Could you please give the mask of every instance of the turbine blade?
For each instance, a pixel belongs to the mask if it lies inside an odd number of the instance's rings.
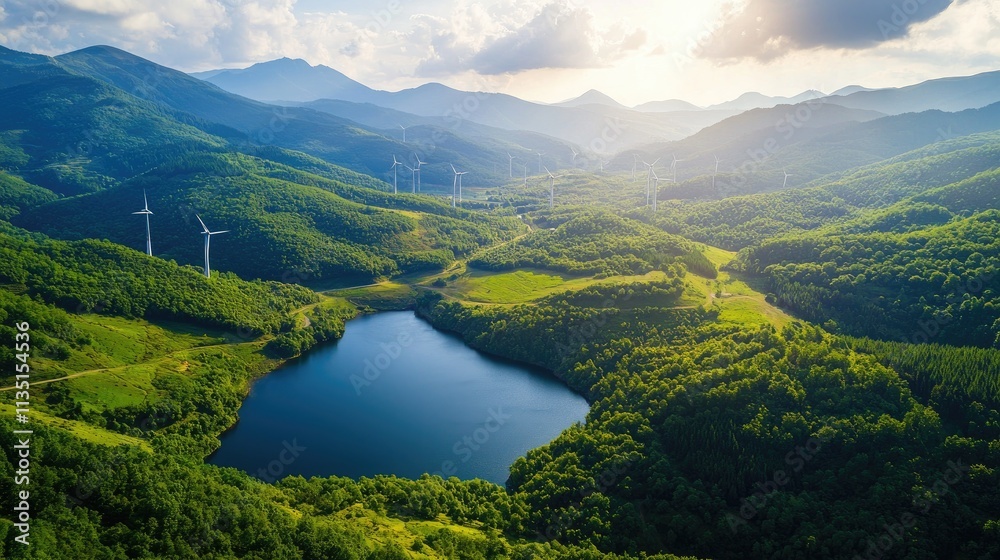
[[[200,217],[196,213],[196,217],[200,223],[203,228],[203,233],[210,233],[210,231]]]

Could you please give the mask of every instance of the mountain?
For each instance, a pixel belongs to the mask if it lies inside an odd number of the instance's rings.
[[[226,71],[205,75],[207,81],[229,91],[247,96],[260,101],[318,96],[307,101],[326,99],[373,105],[423,117],[445,118],[454,126],[470,122],[502,129],[527,131],[561,139],[583,150],[600,151],[602,156],[650,142],[678,140],[735,113],[726,110],[694,115],[686,111],[653,115],[628,109],[598,92],[590,92],[566,105],[550,105],[525,101],[507,94],[460,91],[435,82],[396,92],[374,90],[350,84],[337,72],[325,67],[312,67],[303,62],[286,59],[252,66],[235,74]]]
[[[497,184],[508,177],[495,166],[507,160],[506,152],[530,155],[536,149],[550,154],[552,166],[569,165],[573,156],[567,143],[535,134],[509,134],[501,140],[487,132],[464,137],[458,130],[467,121],[435,120],[443,134],[427,129],[422,144],[402,143],[398,129],[367,128],[360,123],[309,108],[275,106],[241,97],[188,75],[110,47],[93,47],[54,58],[0,50],[0,100],[7,109],[0,113],[0,168],[20,173],[31,182],[67,196],[111,187],[184,153],[194,151],[233,150],[253,155],[277,147],[304,152],[340,167],[338,179],[371,186],[369,175],[380,179],[382,187],[393,178],[388,171],[394,155],[405,160],[418,150],[429,164],[422,177],[426,185],[450,189],[453,178],[448,163],[473,172],[468,184]]]
[[[682,141],[650,145],[637,149],[636,153],[646,161],[662,158],[662,168],[669,168],[673,155],[684,161],[678,167],[678,185],[664,188],[666,198],[707,198],[735,196],[803,186],[817,179],[881,161],[947,139],[1000,129],[1000,103],[983,108],[952,113],[937,111],[886,116],[876,112],[842,107],[823,99],[804,104],[749,111],[726,120]],[[611,165],[618,169],[632,169],[633,154],[620,154]],[[710,189],[716,156],[721,159],[715,192]],[[783,171],[791,174],[786,186]]]
[[[154,252],[160,258],[198,266],[202,263],[198,215],[213,227],[232,232],[213,241],[212,265],[219,270],[232,271],[245,278],[280,280],[292,273],[311,282],[356,280],[364,282],[405,272],[441,269],[460,255],[514,236],[522,227],[516,219],[467,212],[426,197],[387,194],[334,181],[274,162],[238,154],[194,154],[160,167],[112,189],[37,206],[16,217],[16,225],[62,239],[100,238],[139,248],[133,205],[140,204],[145,194],[154,213],[152,228]]]
[[[635,111],[648,112],[670,112],[693,111],[700,111],[702,108],[683,100],[671,99],[673,100],[657,101],[648,102],[634,107]]]
[[[609,96],[597,90],[592,89],[578,97],[551,105],[566,107],[579,107],[589,105],[597,105],[610,107],[618,109],[625,109],[626,107],[622,105]]]
[[[744,111],[761,108],[771,108],[783,104],[795,104],[814,99],[819,99],[826,95],[816,90],[809,90],[793,97],[767,96],[757,92],[749,92],[742,95],[736,99],[731,101],[715,105],[709,106],[708,109],[721,110],[731,110]]]
[[[253,99],[268,101],[285,101],[304,102],[319,99],[363,99],[375,92],[371,89],[353,80],[333,69],[323,65],[313,66],[301,59],[282,58],[277,60],[259,63],[245,69],[228,69],[192,74],[197,78],[209,81],[228,91]]]
[[[831,103],[853,108],[873,110],[892,115],[910,112],[918,112],[936,109],[951,112],[984,107],[1000,101],[1000,70],[964,77],[953,77],[931,80],[906,87],[859,91],[851,93],[839,92],[828,99]]]
[[[873,89],[864,87],[859,85],[852,85],[839,89],[829,95],[832,97],[837,96],[846,96],[855,93],[865,91],[874,91]]]
[[[720,158],[720,173],[732,173],[745,192],[753,192],[768,182],[773,182],[775,169],[780,176],[781,165],[790,165],[791,161],[783,159],[785,152],[793,146],[853,125],[883,117],[880,113],[845,108],[830,104],[819,104],[783,105],[771,108],[750,110],[728,118],[681,141],[648,145],[635,149],[633,153],[649,163],[660,158],[661,169],[670,169],[673,156],[684,161],[677,166],[677,180],[681,182],[709,175],[715,170],[715,157]],[[821,159],[818,155],[811,164],[818,168],[803,169],[801,176],[797,171],[796,184],[807,171],[822,175],[835,169],[825,170],[824,165],[849,165],[847,161]],[[615,157],[613,167],[619,169],[631,169],[635,160],[632,152]],[[700,182],[697,191],[704,195],[704,187]]]

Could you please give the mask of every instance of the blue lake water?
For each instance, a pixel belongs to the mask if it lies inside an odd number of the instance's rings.
[[[237,467],[268,481],[289,475],[318,476],[336,475],[354,477],[390,474],[413,479],[426,472],[465,479],[482,478],[503,485],[514,459],[548,442],[575,422],[583,421],[589,407],[584,399],[544,372],[488,357],[466,346],[459,338],[436,330],[410,312],[388,312],[348,321],[344,337],[256,381],[239,412],[240,420],[236,427],[221,437],[221,447],[208,461],[215,465]]]

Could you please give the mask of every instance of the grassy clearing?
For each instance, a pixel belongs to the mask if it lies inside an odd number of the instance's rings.
[[[593,277],[576,277],[539,270],[522,269],[516,271],[496,274],[482,271],[472,271],[458,277],[439,290],[447,296],[467,302],[493,304],[512,304],[529,302],[569,290],[575,291],[597,284],[636,282],[648,282],[665,278],[663,272],[655,271],[644,275],[615,277],[598,279]]]
[[[66,431],[86,441],[106,446],[131,445],[140,447],[151,452],[151,448],[147,442],[141,439],[112,432],[80,421],[68,420],[49,415],[39,410],[33,408],[29,416],[31,422]],[[15,406],[11,404],[0,403],[0,414],[13,417],[15,413]]]
[[[82,371],[112,368],[143,362],[183,349],[222,343],[224,337],[218,332],[167,323],[155,324],[142,320],[129,320],[120,318],[94,315],[70,315],[71,322],[80,333],[91,339],[91,343],[79,349],[71,349],[68,359],[59,361],[39,356],[33,358],[33,380],[38,381],[62,377]]]
[[[368,307],[379,310],[405,309],[411,307],[416,296],[416,292],[412,286],[398,282],[389,281],[365,287],[334,290],[323,294],[362,307]]]

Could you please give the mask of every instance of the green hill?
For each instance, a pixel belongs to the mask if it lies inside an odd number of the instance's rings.
[[[212,262],[215,269],[235,272],[243,277],[279,280],[363,282],[402,273],[441,269],[455,258],[492,243],[511,238],[523,227],[514,219],[456,211],[430,198],[408,195],[393,195],[347,185],[271,162],[236,154],[207,154],[175,160],[115,188],[34,208],[16,218],[17,225],[63,239],[101,238],[141,249],[146,245],[143,221],[130,213],[140,209],[144,189],[154,215],[151,219],[154,254],[162,258],[199,266],[203,264],[201,228],[196,218],[198,214],[212,229],[232,232],[213,239]],[[343,198],[355,195],[369,204],[396,207],[382,209]]]

